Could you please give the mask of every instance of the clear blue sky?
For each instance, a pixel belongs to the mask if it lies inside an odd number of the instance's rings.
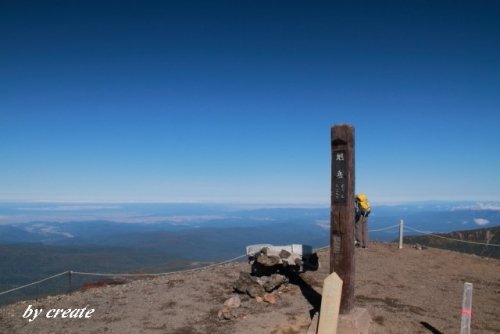
[[[0,2],[0,200],[93,201],[180,201],[306,203],[328,203],[330,194],[330,125],[349,122],[356,128],[356,191],[367,193],[373,202],[441,199],[500,200],[500,1],[486,1],[398,1],[316,3],[301,1],[6,1]]]

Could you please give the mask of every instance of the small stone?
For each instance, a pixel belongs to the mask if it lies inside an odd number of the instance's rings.
[[[271,304],[275,304],[277,303],[277,299],[276,295],[267,293],[263,296],[263,300],[268,303]]]
[[[288,282],[288,280],[286,276],[279,274],[272,274],[268,279],[263,285],[263,286],[266,291],[266,292],[270,292],[284,284]]]
[[[255,299],[257,303],[260,303],[264,301],[263,297],[257,296]]]
[[[280,251],[279,256],[282,259],[286,259],[290,257],[291,253],[283,249],[283,250]]]
[[[262,286],[270,281],[270,276],[259,276],[261,277],[256,277],[256,282]]]
[[[254,297],[262,295],[265,291],[262,286],[258,285],[253,285],[248,288],[247,291],[248,295],[252,297]]]
[[[263,253],[257,253],[255,257],[256,262],[262,265],[267,267],[271,267],[276,265],[280,263],[280,259],[278,256],[268,255],[267,255]]]
[[[244,272],[240,272],[240,276],[238,280],[234,283],[234,289],[242,293],[246,293],[252,297],[261,296],[265,293],[264,288],[258,283],[256,278],[253,277],[249,274]]]
[[[231,320],[234,316],[231,311],[231,310],[227,308],[222,308],[218,313],[218,319],[221,320]]]
[[[241,303],[241,300],[239,296],[237,295],[235,295],[225,301],[223,305],[229,308],[236,308],[240,307]]]

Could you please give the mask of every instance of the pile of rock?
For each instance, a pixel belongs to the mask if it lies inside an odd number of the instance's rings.
[[[302,259],[301,255],[291,253],[286,250],[282,249],[279,251],[271,249],[267,247],[263,247],[259,252],[254,255],[255,262],[263,266],[268,267],[272,267],[276,265],[280,264],[286,267],[288,265],[295,265],[299,266],[302,265]]]
[[[275,291],[289,282],[286,276],[279,274],[273,274],[269,276],[253,276],[245,272],[240,272],[239,279],[234,283],[233,287],[234,291],[242,294],[246,294],[255,299],[255,301],[259,303],[263,302],[271,304],[276,304],[278,300],[278,295]],[[241,300],[238,295],[234,295],[224,302],[224,306],[218,313],[218,320],[231,320],[238,317],[234,309],[239,308],[241,304]]]
[[[240,272],[239,279],[235,282],[234,286],[234,290],[241,293],[245,293],[254,298],[259,297],[263,297],[267,293],[271,292],[279,287],[283,284],[288,283],[288,279],[284,275],[278,274],[273,274],[269,276],[263,276],[257,277],[244,272]]]

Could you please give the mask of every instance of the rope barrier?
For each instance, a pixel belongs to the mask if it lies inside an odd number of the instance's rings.
[[[103,273],[91,272],[69,271],[62,272],[40,280],[21,286],[0,292],[0,295],[2,295],[41,283],[48,280],[64,275],[69,273],[73,275],[96,276],[112,276],[133,277],[156,276],[164,276],[179,273],[185,273],[203,270],[232,262],[247,256],[245,253],[231,259],[201,267],[190,269],[158,273],[146,273],[142,274],[138,273]],[[482,243],[451,238],[429,232],[417,230],[406,225],[403,228],[426,235],[429,235],[453,241],[472,244],[489,246],[500,247],[500,245],[496,244]],[[369,232],[378,232],[388,230],[399,227],[399,223],[388,227],[373,230],[369,230]],[[319,248],[315,248],[314,251],[317,251],[329,248],[331,246],[327,245]]]
[[[313,249],[314,253],[315,252],[325,249],[327,249],[331,246],[328,245],[318,248]]]
[[[409,227],[405,225],[404,228],[404,229],[408,229],[421,234],[430,235],[440,238],[454,241],[459,242],[471,244],[481,245],[497,247],[500,247],[500,245],[497,244],[483,243],[471,241],[457,239],[446,237],[441,235],[435,234],[431,232],[422,231]]]
[[[68,273],[70,271],[67,271],[60,273],[40,280],[35,282],[34,282],[21,286],[8,290],[1,292],[0,291],[0,295],[6,294],[14,291],[18,290],[34,285],[38,284],[51,279]]]
[[[203,270],[213,267],[218,266],[232,262],[241,258],[246,257],[246,254],[243,254],[234,258],[217,263],[201,267],[191,269],[175,271],[160,273],[139,274],[131,273],[94,273],[88,272],[70,271],[66,271],[25,285],[1,292],[0,291],[0,295],[2,295],[18,290],[34,285],[38,284],[56,277],[66,274],[70,273],[73,275],[99,276],[125,276],[129,277],[136,276],[136,277],[143,276],[163,276],[178,273],[183,273],[192,272],[196,271]]]
[[[400,226],[398,225],[400,224],[395,224],[397,225],[394,225],[387,227],[379,229],[371,230],[367,231],[370,232],[378,232],[387,230],[392,229]]]
[[[201,267],[183,270],[166,272],[160,273],[109,273],[87,272],[71,271],[72,274],[91,276],[129,276],[131,277],[136,276],[140,277],[141,276],[162,276],[169,275],[177,273],[183,273],[192,272],[196,271],[203,270],[213,267],[218,266],[232,262],[241,258],[246,257],[246,254],[243,254],[234,258],[217,263]]]

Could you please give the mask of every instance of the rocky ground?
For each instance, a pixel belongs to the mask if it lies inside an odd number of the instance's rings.
[[[88,289],[87,291],[30,301],[21,302],[0,308],[0,333],[166,333],[170,334],[231,333],[263,333],[282,334],[305,333],[311,321],[311,316],[319,305],[322,281],[328,274],[328,251],[319,251],[320,268],[316,271],[304,273],[297,277],[290,277],[290,283],[282,285],[262,299],[234,293],[233,288],[241,272],[250,273],[250,266],[244,262],[233,263],[194,272],[173,274],[168,276],[137,280],[125,284]],[[394,244],[380,244],[374,243],[369,248],[356,250],[356,306],[367,308],[372,318],[372,333],[459,333],[463,285],[465,281],[474,284],[473,299],[472,333],[500,333],[500,261],[431,248],[418,250],[410,247],[401,250]],[[76,309],[96,309],[88,318],[50,318],[46,318],[46,313],[51,309]],[[43,313],[32,322],[21,317],[30,304],[32,308],[43,309]],[[236,294],[239,298],[236,307],[234,299],[224,307],[224,302]]]

